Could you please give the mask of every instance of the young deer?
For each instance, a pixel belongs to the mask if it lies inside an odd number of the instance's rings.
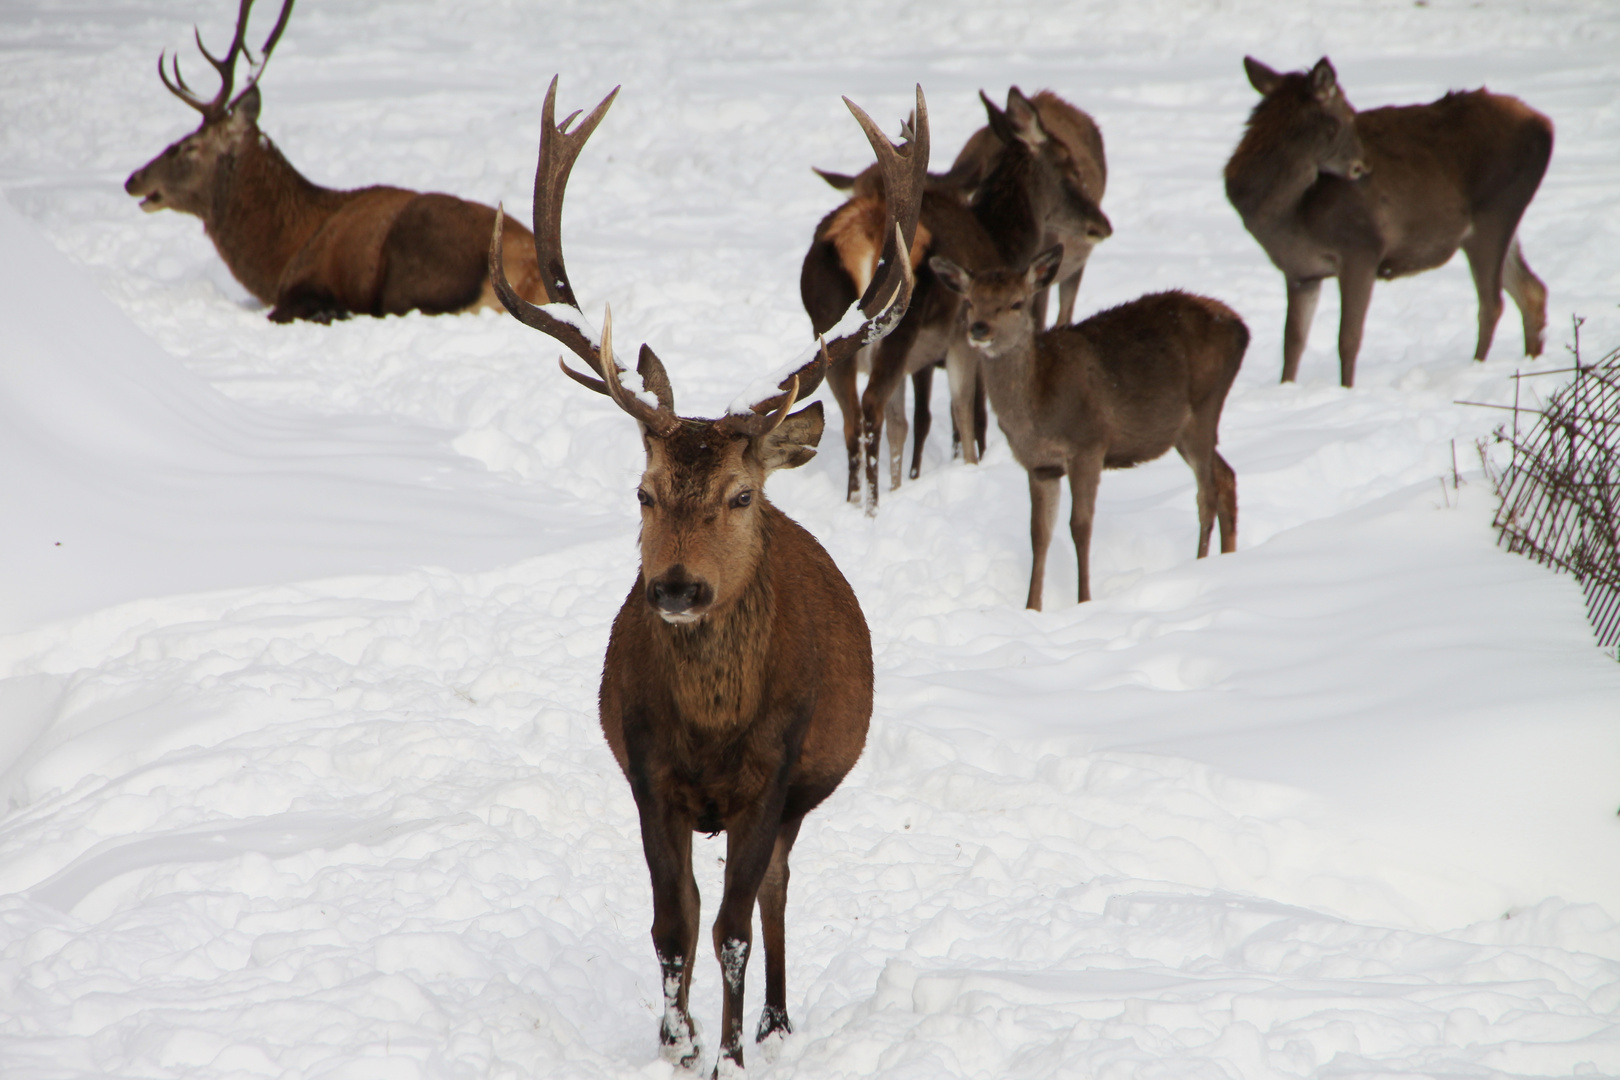
[[[1235,473],[1216,450],[1220,414],[1250,338],[1241,317],[1219,301],[1176,291],[1151,294],[1093,316],[1078,324],[1037,331],[1032,299],[1052,283],[1062,262],[1061,248],[1050,248],[1023,269],[972,273],[938,256],[930,264],[939,280],[963,297],[967,337],[980,354],[992,404],[1012,451],[1029,476],[1033,562],[1027,607],[1040,610],[1047,552],[1059,502],[1059,479],[1068,475],[1072,498],[1070,525],[1077,556],[1080,602],[1089,600],[1089,544],[1100,472],[1148,462],[1175,448],[1196,475],[1200,527],[1197,556],[1206,557],[1214,524],[1219,521],[1222,553],[1235,550],[1237,506]]]
[[[1045,246],[1066,242],[1081,255],[1065,260],[1074,285],[1093,245],[1111,234],[1111,226],[1090,192],[1100,198],[1102,169],[1100,135],[1092,157],[1090,142],[1076,135],[1079,152],[1047,128],[1035,103],[1013,86],[1004,111],[980,94],[1000,149],[990,156],[971,140],[952,172],[934,179],[924,194],[918,238],[927,251],[975,271],[1024,263]],[[976,462],[983,445],[983,408],[977,393],[977,359],[961,337],[958,296],[934,283],[932,272],[919,271],[916,297],[903,322],[871,353],[869,381],[857,400],[855,363],[833,367],[827,378],[843,414],[849,465],[848,498],[860,498],[863,464],[867,513],[876,513],[879,445],[886,420],[903,422],[903,405],[892,401],[907,374],[914,375],[919,402],[924,404],[934,365],[944,362],[951,384],[953,425],[968,463]],[[876,217],[882,202],[858,177],[851,181],[857,195],[822,221],[801,273],[801,295],[817,333],[856,295],[864,254],[876,243],[860,223]],[[904,431],[890,438],[891,487],[899,487]],[[929,420],[920,403],[911,474],[916,478]],[[1089,118],[1047,93],[1047,97],[1089,123]],[[1079,121],[1064,122],[1061,132],[1079,130]]]
[[[873,701],[873,664],[868,628],[852,590],[817,540],[771,505],[762,488],[769,473],[810,461],[824,428],[820,402],[794,413],[795,400],[818,386],[828,358],[842,360],[895,325],[912,295],[909,249],[927,160],[926,109],[918,88],[917,136],[904,147],[892,147],[865,114],[849,103],[881,162],[887,193],[885,272],[867,291],[861,324],[781,383],[779,392],[745,411],[713,420],[679,416],[665,367],[645,344],[639,353],[640,390],[625,387],[612,352],[611,318],[605,316],[599,346],[587,335],[564,267],[559,228],[563,195],[574,160],[612,102],[616,90],[571,132],[555,123],[556,79],[546,95],[535,189],[536,257],[561,300],[550,308],[527,304],[505,281],[499,212],[489,254],[491,278],[512,315],[560,341],[601,375],[600,379],[563,367],[573,379],[611,399],[637,421],[648,462],[639,486],[641,570],[612,626],[598,700],[604,735],[635,797],[653,894],[652,937],[661,968],[664,1003],[660,1040],[665,1057],[691,1068],[702,1054],[688,1007],[698,936],[699,898],[691,864],[693,831],[727,832],[726,881],[712,940],[724,979],[721,1060],[742,1068],[744,985],[757,903],[765,946],[766,992],[756,1041],[793,1030],[786,1009],[784,927],[789,855],[803,818],[835,789],[862,752]]]
[[[294,0],[287,0],[256,62],[244,42],[252,0],[241,0],[234,38],[223,59],[215,57],[196,40],[221,81],[217,95],[207,102],[190,91],[174,59],[172,81],[160,55],[159,74],[166,88],[204,117],[201,126],[129,176],[125,188],[148,213],[168,208],[202,218],[206,232],[234,277],[270,309],[270,320],[281,323],[299,319],[326,322],[353,314],[386,315],[416,310],[437,314],[498,306],[485,266],[484,246],[494,219],[494,209],[448,195],[377,186],[342,192],[315,185],[302,176],[256,126],[262,104],[257,82],[290,17]],[[507,240],[518,288],[526,298],[543,303],[546,298],[527,229],[513,223]],[[232,99],[236,62],[245,54],[252,70],[247,86]]]
[[[1341,312],[1338,346],[1343,387],[1351,386],[1374,281],[1411,275],[1444,265],[1461,246],[1468,259],[1479,299],[1476,360],[1485,360],[1501,313],[1504,285],[1521,311],[1526,355],[1539,356],[1543,347],[1547,291],[1525,262],[1515,233],[1546,169],[1554,143],[1552,121],[1515,98],[1478,91],[1450,94],[1430,104],[1355,111],[1340,90],[1332,64],[1324,57],[1308,72],[1282,74],[1247,56],[1243,63],[1252,86],[1263,95],[1225,169],[1226,191],[1246,227],[1285,276],[1287,299],[1282,382],[1294,381],[1324,278],[1339,277]]]

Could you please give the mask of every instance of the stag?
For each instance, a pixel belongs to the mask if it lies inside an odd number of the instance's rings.
[[[935,178],[924,193],[919,234],[927,251],[977,271],[1024,263],[1045,246],[1062,243],[1071,254],[1062,271],[1077,290],[1080,271],[1094,244],[1112,234],[1111,226],[1097,204],[1104,174],[1100,136],[1093,142],[1076,133],[1091,125],[1089,118],[1049,93],[1037,95],[1059,119],[1056,132],[1048,129],[1039,106],[1013,86],[1005,111],[981,94],[996,150],[987,138],[973,137],[949,173]],[[974,355],[961,336],[958,298],[924,271],[918,273],[917,295],[904,321],[870,354],[870,377],[857,402],[855,363],[834,368],[827,377],[844,416],[851,502],[860,497],[863,464],[867,513],[875,513],[877,501],[877,455],[885,420],[903,422],[903,405],[892,401],[906,373],[915,377],[918,405],[911,477],[916,478],[929,423],[925,405],[933,367],[942,362],[951,381],[953,425],[968,463],[975,463],[983,447],[984,420]],[[856,196],[822,222],[801,273],[801,295],[818,333],[855,294],[875,242],[866,223],[876,217],[881,201],[862,176],[850,181]],[[890,435],[891,487],[899,487],[904,428]],[[1072,311],[1073,293],[1063,293],[1065,316]],[[1044,294],[1036,303],[1044,318]]]
[[[1077,557],[1079,602],[1089,601],[1089,544],[1101,471],[1129,467],[1158,458],[1174,447],[1196,475],[1199,530],[1197,557],[1205,557],[1218,519],[1222,553],[1235,551],[1237,506],[1235,473],[1216,449],[1220,413],[1249,341],[1248,328],[1234,311],[1216,300],[1176,291],[1148,295],[1092,316],[1081,323],[1040,331],[1033,312],[1033,297],[1051,286],[1064,259],[1060,248],[1050,248],[1020,270],[997,269],[977,275],[937,255],[930,262],[936,277],[964,298],[967,338],[980,353],[992,404],[1016,459],[1028,471],[1033,559],[1027,607],[1040,611],[1047,553],[1060,499],[1059,480],[1068,475],[1072,502],[1070,526]]]
[[[1308,72],[1279,73],[1248,56],[1243,60],[1250,83],[1262,95],[1225,170],[1226,194],[1247,227],[1285,278],[1287,297],[1282,382],[1295,380],[1324,278],[1338,277],[1341,303],[1338,346],[1342,386],[1351,387],[1374,281],[1411,275],[1446,264],[1460,246],[1467,256],[1479,300],[1475,360],[1485,360],[1501,313],[1504,286],[1522,314],[1525,354],[1539,357],[1543,347],[1547,290],[1525,262],[1516,233],[1519,223],[1545,172],[1553,146],[1553,122],[1515,98],[1485,91],[1451,93],[1432,103],[1356,112],[1345,97],[1325,56]]]
[[[879,275],[860,304],[863,321],[781,382],[780,392],[744,411],[712,420],[679,416],[665,367],[646,344],[639,351],[639,390],[626,385],[613,356],[611,313],[605,313],[599,345],[580,311],[563,262],[559,214],[573,162],[615,97],[617,88],[572,130],[555,122],[556,79],[546,94],[534,199],[535,255],[559,301],[544,308],[528,303],[506,283],[499,210],[490,249],[491,279],[512,315],[566,345],[601,378],[562,367],[571,378],[611,399],[637,421],[648,461],[636,495],[642,507],[640,574],[613,622],[598,699],[604,735],[634,794],[653,893],[652,935],[664,986],[661,1053],[684,1067],[694,1067],[702,1053],[688,1007],[698,936],[699,898],[691,864],[693,831],[727,832],[726,879],[712,938],[724,983],[720,1060],[742,1067],[744,982],[757,903],[765,945],[766,991],[756,1042],[791,1031],[785,991],[784,924],[789,855],[803,818],[835,789],[862,752],[872,706],[873,674],[869,629],[850,587],[816,539],[770,504],[762,488],[771,471],[800,466],[813,456],[824,426],[820,402],[793,413],[797,399],[817,388],[828,362],[839,362],[894,326],[912,296],[909,250],[927,158],[926,110],[918,88],[916,136],[895,148],[856,105],[848,103],[882,164],[887,193],[886,248]]]
[[[168,90],[202,115],[202,125],[130,175],[124,186],[146,212],[170,209],[197,216],[235,279],[270,309],[269,318],[278,324],[303,319],[325,323],[354,314],[381,316],[417,310],[437,314],[498,307],[483,252],[494,218],[493,208],[449,195],[378,186],[342,191],[321,187],[304,178],[258,128],[261,100],[258,81],[290,18],[294,0],[286,1],[256,60],[245,39],[252,0],[241,0],[234,37],[223,57],[214,57],[196,33],[197,45],[217,73],[221,85],[211,101],[194,94],[181,75],[178,55],[169,68],[160,54],[159,75]],[[507,235],[516,286],[528,300],[547,301],[527,229],[514,223]],[[246,86],[233,97],[236,64],[244,56],[252,70]]]

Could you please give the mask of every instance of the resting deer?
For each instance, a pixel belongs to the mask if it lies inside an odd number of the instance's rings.
[[[257,83],[290,17],[294,0],[287,0],[256,62],[244,43],[252,0],[241,0],[234,39],[222,59],[210,54],[197,34],[198,47],[219,75],[220,87],[212,100],[203,100],[186,85],[175,57],[171,77],[160,55],[159,77],[175,96],[202,114],[202,125],[129,176],[125,188],[147,212],[171,209],[201,217],[206,232],[233,275],[255,297],[272,308],[268,317],[279,324],[298,319],[326,322],[353,314],[386,315],[418,310],[434,315],[498,306],[485,266],[484,245],[493,221],[494,209],[449,195],[382,186],[343,191],[316,186],[300,174],[258,128],[261,98]],[[514,223],[507,236],[517,287],[528,300],[546,302],[527,229]],[[245,55],[252,70],[246,87],[232,98],[236,62]]]
[[[1525,262],[1516,235],[1518,225],[1546,170],[1553,146],[1553,123],[1516,98],[1479,91],[1449,94],[1430,104],[1355,111],[1341,91],[1332,65],[1325,56],[1308,72],[1281,74],[1248,56],[1243,60],[1250,82],[1262,95],[1225,170],[1226,193],[1247,227],[1285,277],[1287,301],[1282,382],[1295,380],[1323,279],[1338,276],[1341,302],[1338,348],[1343,387],[1352,387],[1365,318],[1375,280],[1408,276],[1444,265],[1461,246],[1468,259],[1479,299],[1476,360],[1485,360],[1501,313],[1504,286],[1521,311],[1526,355],[1539,356],[1543,347],[1547,290]]]
[[[1072,499],[1070,525],[1077,556],[1079,602],[1089,601],[1089,544],[1101,471],[1146,463],[1175,448],[1195,474],[1200,527],[1197,556],[1206,557],[1214,524],[1219,521],[1222,553],[1235,551],[1237,506],[1235,474],[1216,449],[1221,410],[1246,350],[1250,334],[1238,315],[1219,301],[1176,291],[1148,295],[1093,316],[1078,324],[1038,331],[1033,312],[1035,296],[1050,286],[1062,262],[1062,250],[1052,247],[1021,269],[972,273],[938,256],[930,262],[937,278],[964,297],[967,338],[980,353],[991,400],[1012,451],[1029,476],[1033,561],[1027,607],[1040,610],[1047,553],[1059,501],[1059,479],[1068,475]]]
[[[893,148],[864,113],[849,104],[881,161],[888,194],[884,270],[861,304],[864,321],[782,382],[779,393],[745,411],[710,420],[679,416],[664,365],[645,344],[639,354],[640,389],[625,386],[613,355],[611,315],[605,315],[599,345],[591,340],[564,268],[559,227],[564,191],[573,162],[618,92],[611,94],[571,132],[555,123],[556,79],[546,95],[534,200],[535,254],[560,300],[547,308],[528,304],[506,284],[499,212],[490,249],[491,276],[502,300],[521,321],[561,341],[602,378],[563,369],[579,383],[607,396],[637,421],[648,463],[636,495],[642,506],[640,574],[615,619],[606,652],[599,699],[603,733],[633,792],[653,889],[653,941],[662,971],[664,1002],[660,1039],[664,1056],[690,1068],[702,1055],[688,1007],[698,935],[699,897],[691,865],[692,832],[727,832],[726,880],[712,939],[724,980],[721,1059],[741,1068],[744,983],[757,901],[765,945],[766,993],[756,1040],[792,1030],[786,1007],[784,925],[789,854],[804,816],[835,789],[862,752],[872,706],[873,670],[869,633],[855,595],[815,538],[772,506],[762,490],[768,474],[812,459],[824,425],[820,402],[793,413],[794,402],[818,386],[827,361],[844,359],[895,324],[912,295],[909,250],[927,158],[927,117],[920,87],[915,138]]]
[[[1065,261],[1075,284],[1093,245],[1111,234],[1111,226],[1089,192],[1103,174],[1103,162],[1072,153],[1068,142],[1048,131],[1035,104],[1013,86],[1004,111],[980,93],[999,149],[987,163],[982,143],[970,142],[950,174],[936,179],[925,192],[918,236],[927,251],[974,270],[1024,263],[1045,246],[1066,241],[1080,254]],[[929,373],[942,361],[951,380],[953,424],[968,463],[975,463],[983,444],[982,406],[975,408],[976,358],[961,339],[957,296],[935,284],[932,273],[921,272],[913,305],[897,330],[871,352],[871,374],[857,406],[855,363],[833,368],[827,378],[843,413],[849,465],[848,498],[858,500],[864,466],[867,513],[875,513],[877,502],[877,456],[885,419],[903,418],[903,408],[890,403],[906,374]],[[857,291],[866,252],[873,246],[868,225],[880,204],[870,191],[862,192],[857,177],[856,197],[822,221],[801,273],[801,296],[818,334]],[[891,487],[899,487],[904,431],[890,438]],[[928,415],[919,407],[911,476],[917,477]],[[926,401],[927,379],[918,379],[918,402]],[[1080,129],[1077,121],[1064,123],[1064,132]],[[963,185],[973,184],[970,200]]]

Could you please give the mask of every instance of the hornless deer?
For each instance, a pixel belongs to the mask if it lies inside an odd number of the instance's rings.
[[[1247,227],[1285,277],[1287,296],[1282,382],[1295,380],[1324,277],[1339,277],[1341,312],[1338,344],[1342,386],[1352,387],[1365,318],[1375,280],[1411,275],[1444,265],[1461,246],[1468,259],[1479,299],[1476,360],[1485,360],[1501,313],[1504,286],[1521,311],[1526,355],[1539,356],[1543,347],[1547,290],[1524,261],[1516,235],[1518,225],[1546,170],[1554,142],[1552,121],[1517,99],[1484,91],[1449,94],[1430,104],[1355,111],[1345,97],[1325,56],[1308,72],[1281,74],[1248,56],[1243,62],[1250,82],[1262,95],[1225,170],[1226,193]]]
[[[977,271],[1024,263],[1042,247],[1068,241],[1079,255],[1065,261],[1075,287],[1093,244],[1111,235],[1111,226],[1089,191],[1099,190],[1103,173],[1100,136],[1093,143],[1072,132],[1084,130],[1080,121],[1064,118],[1061,138],[1048,130],[1036,105],[1013,86],[1004,111],[980,93],[999,150],[988,156],[984,139],[971,140],[951,172],[936,178],[924,194],[919,235],[930,253]],[[858,500],[864,464],[867,513],[875,513],[877,501],[877,457],[885,420],[903,422],[903,405],[891,402],[906,374],[914,375],[919,404],[911,476],[916,478],[930,419],[924,407],[934,364],[944,362],[951,380],[953,424],[967,461],[975,464],[983,445],[982,399],[976,400],[977,360],[960,335],[959,298],[919,271],[916,299],[896,331],[871,351],[869,379],[857,405],[855,363],[833,367],[827,378],[843,413],[849,466],[848,498]],[[875,240],[867,224],[879,213],[881,202],[859,176],[851,182],[857,196],[822,221],[801,273],[801,296],[818,334],[855,295]],[[899,487],[904,430],[890,437],[891,487]],[[1047,93],[1053,115],[1085,116]],[[1082,152],[1074,153],[1066,138],[1074,137]],[[1067,307],[1072,309],[1073,291],[1065,293]]]
[[[1237,505],[1235,473],[1216,450],[1220,413],[1247,346],[1250,334],[1238,315],[1219,301],[1176,291],[1148,295],[1093,316],[1078,324],[1038,331],[1033,312],[1033,298],[1051,285],[1062,262],[1062,251],[1052,247],[1024,268],[974,274],[938,256],[931,261],[936,277],[964,297],[968,339],[980,353],[992,403],[1015,456],[1029,474],[1033,560],[1027,607],[1040,610],[1046,558],[1059,500],[1059,479],[1068,474],[1072,499],[1070,526],[1077,554],[1079,602],[1089,601],[1089,544],[1100,473],[1105,469],[1126,468],[1155,459],[1174,447],[1195,473],[1200,527],[1197,556],[1206,557],[1215,521],[1219,521],[1222,553],[1235,550]]]
[[[497,307],[483,250],[494,219],[494,209],[449,195],[382,186],[343,191],[316,186],[301,175],[257,127],[261,103],[258,80],[290,16],[294,0],[287,0],[256,62],[244,42],[252,0],[241,0],[234,38],[223,59],[212,56],[196,34],[198,46],[219,75],[220,88],[207,102],[189,90],[174,59],[172,82],[161,55],[158,72],[166,88],[203,115],[201,126],[129,176],[125,187],[147,213],[169,208],[201,217],[207,234],[236,279],[271,310],[268,317],[279,324],[302,318],[323,323],[352,314],[387,315],[416,310],[436,314]],[[543,303],[547,298],[527,230],[514,223],[507,238],[518,288],[526,298]],[[247,86],[232,98],[236,61],[245,54],[252,70]]]
[[[849,104],[882,163],[888,205],[883,272],[862,301],[863,322],[781,383],[781,391],[748,410],[712,420],[678,416],[666,369],[645,344],[639,353],[640,390],[624,386],[612,350],[610,313],[604,317],[599,347],[588,336],[564,268],[559,227],[564,191],[573,162],[618,92],[609,95],[571,133],[555,123],[556,79],[546,95],[534,200],[535,254],[560,300],[547,308],[528,304],[506,284],[499,211],[490,248],[490,272],[502,301],[519,320],[559,340],[601,375],[600,379],[562,367],[573,379],[610,398],[637,421],[648,460],[637,494],[642,507],[640,574],[614,621],[604,663],[599,699],[601,727],[635,798],[653,893],[653,941],[661,968],[665,1004],[659,1036],[664,1057],[691,1068],[702,1054],[688,1006],[698,936],[699,898],[691,864],[693,831],[727,832],[725,884],[712,939],[724,980],[721,1058],[741,1067],[744,980],[757,901],[767,955],[765,1003],[756,1040],[791,1031],[785,992],[784,925],[789,854],[804,816],[834,790],[862,752],[872,706],[873,672],[869,632],[853,591],[815,539],[766,500],[762,484],[775,469],[797,467],[812,458],[824,425],[820,402],[793,414],[795,400],[818,386],[827,362],[844,359],[897,323],[912,295],[909,251],[927,159],[927,117],[920,87],[914,137],[896,149],[862,111]]]

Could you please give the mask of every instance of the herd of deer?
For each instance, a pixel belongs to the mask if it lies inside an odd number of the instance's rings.
[[[853,591],[821,545],[764,497],[766,476],[812,459],[824,428],[820,402],[793,410],[825,377],[843,413],[851,500],[877,508],[879,443],[888,422],[891,485],[899,486],[906,432],[902,384],[911,376],[916,402],[911,478],[918,476],[934,367],[947,369],[955,441],[970,464],[985,448],[985,391],[1030,486],[1033,563],[1027,605],[1037,610],[1062,477],[1069,477],[1081,601],[1089,600],[1088,545],[1100,472],[1153,460],[1174,447],[1196,475],[1200,558],[1218,521],[1223,553],[1236,548],[1236,475],[1216,449],[1220,414],[1250,339],[1241,317],[1221,301],[1175,290],[1146,296],[1073,323],[1075,299],[1091,250],[1113,232],[1100,206],[1107,180],[1102,137],[1093,119],[1052,93],[1009,92],[1005,109],[981,96],[988,118],[945,174],[928,174],[929,126],[922,90],[897,146],[848,98],[878,161],[861,175],[820,174],[851,197],[819,223],[801,273],[801,294],[820,352],[749,410],[709,420],[679,416],[664,365],[643,343],[633,386],[613,355],[611,311],[597,333],[581,311],[565,269],[559,233],[563,195],[574,160],[613,102],[617,88],[580,122],[555,120],[556,78],[545,96],[531,233],[484,204],[386,186],[336,192],[305,180],[258,128],[258,80],[292,13],[288,0],[256,58],[244,42],[252,0],[241,0],[234,39],[221,59],[196,42],[220,77],[218,93],[205,102],[160,55],[163,85],[203,115],[202,125],[130,176],[125,189],[148,211],[169,208],[197,215],[234,276],[281,321],[502,307],[567,347],[592,371],[562,370],[636,419],[648,461],[636,495],[642,507],[641,571],[612,626],[600,687],[600,724],[635,798],[654,897],[653,940],[663,975],[663,1055],[690,1068],[702,1052],[687,1005],[698,938],[699,898],[691,864],[693,832],[727,832],[724,891],[712,936],[724,983],[720,1061],[743,1065],[743,986],[757,904],[766,951],[766,996],[756,1040],[788,1032],[783,930],[789,854],[804,816],[836,788],[862,752],[874,696],[870,633]],[[1521,311],[1526,354],[1541,354],[1547,291],[1525,262],[1515,232],[1551,158],[1552,122],[1515,98],[1484,92],[1452,93],[1431,104],[1354,111],[1325,57],[1309,71],[1283,74],[1245,57],[1246,75],[1261,97],[1224,172],[1228,198],[1287,282],[1283,381],[1295,379],[1323,279],[1339,278],[1341,384],[1350,388],[1373,282],[1436,268],[1464,250],[1479,294],[1477,360],[1486,357],[1507,291]],[[246,89],[232,98],[236,62],[245,55],[252,70]],[[1057,324],[1046,326],[1047,293],[1059,286]]]

